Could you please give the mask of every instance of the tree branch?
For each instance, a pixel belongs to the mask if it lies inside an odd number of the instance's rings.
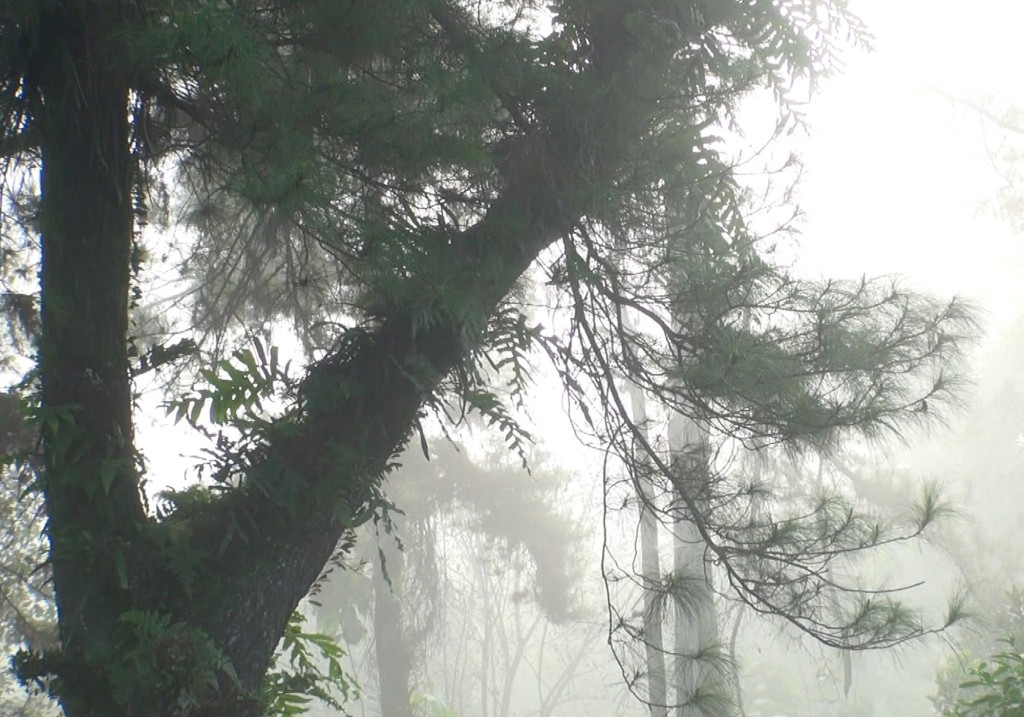
[[[548,118],[547,131],[532,133],[515,145],[513,165],[525,168],[506,177],[507,188],[478,222],[438,250],[448,252],[433,275],[409,278],[417,296],[429,296],[442,284],[461,286],[467,313],[437,317],[424,328],[414,319],[420,306],[392,307],[375,332],[355,334],[348,349],[314,366],[304,384],[304,412],[297,424],[270,441],[248,472],[245,488],[224,497],[198,518],[194,526],[197,545],[220,553],[196,603],[227,606],[202,618],[202,625],[231,659],[246,689],[255,689],[287,618],[329,558],[343,532],[372,516],[380,479],[389,459],[403,444],[425,398],[435,391],[444,377],[480,342],[480,328],[540,252],[563,235],[587,209],[594,183],[606,183],[616,175],[627,149],[645,133],[652,105],[643,95],[637,73],[658,82],[673,49],[670,42],[656,49],[624,29],[622,21],[632,3],[615,2],[606,6],[593,36],[605,39],[601,63],[590,66],[579,86],[603,88],[589,95],[589,107],[578,96],[561,117]],[[582,130],[572,119],[581,115],[607,118],[598,129],[591,124]],[[285,508],[282,494],[298,502]],[[659,52],[663,62],[650,61]]]

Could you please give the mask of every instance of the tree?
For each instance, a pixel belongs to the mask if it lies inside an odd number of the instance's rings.
[[[999,183],[992,195],[983,199],[982,205],[1017,232],[1022,228],[1021,218],[1023,214],[1021,165],[1022,151],[1021,141],[1024,136],[1024,119],[1019,101],[1008,101],[1005,97],[986,94],[976,98],[968,98],[940,91],[955,107],[959,107],[976,116],[981,122],[983,143],[994,173]]]
[[[38,231],[40,324],[32,414],[42,438],[42,477],[61,649],[21,656],[21,679],[48,683],[68,717],[147,714],[254,715],[264,710],[259,687],[290,616],[344,536],[386,506],[380,479],[428,409],[482,412],[516,443],[524,438],[485,370],[491,364],[513,371],[512,401],[525,391],[529,347],[540,346],[555,358],[566,386],[584,409],[596,395],[609,446],[627,458],[638,435],[611,377],[626,374],[658,403],[751,441],[825,444],[844,429],[878,430],[950,395],[950,373],[922,386],[924,370],[953,356],[973,323],[961,304],[935,302],[888,284],[806,284],[775,272],[752,251],[735,178],[713,134],[747,91],[768,85],[788,110],[788,89],[827,71],[836,37],[858,28],[839,3],[711,3],[700,0],[567,0],[553,4],[389,0],[384,2],[139,0],[14,0],[0,10],[0,147],[9,183],[39,174],[25,228]],[[207,359],[203,388],[172,405],[194,422],[204,409],[228,430],[219,446],[212,488],[172,496],[161,517],[150,514],[134,439],[132,377],[191,348],[159,342],[142,352],[129,319],[149,242],[141,229],[158,207],[171,168],[190,195],[197,258],[205,285],[195,294],[193,334],[214,326],[212,345],[192,335]],[[821,622],[822,546],[863,547],[871,532],[826,501],[808,533],[772,519],[744,525],[741,514],[720,516],[675,481],[692,523],[740,596],[758,610],[779,614],[828,642],[883,646],[920,632],[883,603],[860,602],[853,617]],[[299,379],[289,380],[262,346],[227,360],[232,335],[257,333],[282,316],[293,321],[316,359]],[[536,261],[571,307],[572,328],[564,341],[528,324],[521,310],[522,277]],[[626,305],[641,309],[645,325],[627,332],[617,317]],[[672,482],[672,467],[647,445],[655,475]],[[748,331],[736,325],[735,313],[757,314],[765,323]],[[287,407],[274,413],[260,402],[274,389]],[[700,208],[696,214],[663,211],[676,202]],[[687,227],[664,219],[683,215],[701,224]]]
[[[652,717],[667,717],[668,691],[665,658],[664,634],[661,603],[657,588],[661,580],[658,521],[655,511],[655,497],[653,484],[643,473],[636,486],[640,528],[639,533],[639,550],[641,554],[641,577],[643,589],[643,610],[642,629],[639,635],[644,646],[644,661],[647,686],[646,700],[650,706]],[[647,432],[646,402],[642,393],[634,387],[630,394],[632,415],[641,431]]]
[[[418,447],[410,447],[397,459],[402,466],[388,477],[389,494],[404,510],[362,533],[353,557],[372,565],[372,589],[361,589],[352,583],[361,577],[352,571],[334,571],[316,593],[319,621],[333,634],[354,608],[370,623],[377,670],[369,681],[376,684],[383,715],[413,714],[412,703],[439,697],[459,714],[508,714],[516,709],[513,694],[520,700],[526,668],[559,663],[550,643],[546,660],[536,637],[548,634],[548,626],[576,618],[573,563],[579,534],[588,528],[570,520],[556,508],[561,480],[532,451],[530,477],[499,450],[479,464],[468,457],[465,448],[442,443],[434,448],[428,462]],[[544,685],[538,674],[537,709],[546,713],[571,694],[569,676]],[[576,651],[566,668],[568,674],[590,649],[595,635],[558,648]],[[361,632],[350,622],[344,632],[358,640]],[[477,632],[479,650],[474,648],[470,632]]]
[[[629,580],[658,595],[655,604],[676,606],[677,618],[690,624],[673,649],[676,657],[700,656],[704,663],[688,662],[707,676],[701,685],[680,670],[674,708],[705,714],[722,713],[727,671],[721,647],[697,636],[716,634],[704,593],[713,588],[712,573],[730,589],[718,593],[765,614],[778,616],[829,646],[849,650],[891,645],[928,632],[915,616],[887,598],[891,590],[837,583],[835,564],[847,575],[853,558],[867,549],[917,536],[943,511],[933,494],[926,494],[912,521],[898,528],[879,515],[858,513],[840,489],[810,490],[794,496],[778,478],[767,484],[737,465],[736,455],[751,449],[760,453],[777,444],[798,455],[808,447],[827,457],[843,446],[844,436],[876,437],[880,426],[892,426],[882,394],[898,385],[884,375],[900,371],[904,331],[939,338],[930,328],[909,329],[908,302],[896,285],[885,283],[817,284],[800,281],[756,262],[743,266],[742,244],[718,258],[698,255],[702,264],[681,262],[671,268],[685,276],[687,292],[673,293],[664,316],[689,316],[691,324],[681,331],[651,311],[652,332],[633,331],[621,319],[621,305],[633,306],[622,283],[612,291],[601,285],[611,273],[586,272],[587,302],[596,316],[612,317],[625,331],[580,330],[588,349],[579,354],[601,357],[596,367],[583,361],[575,365],[620,411],[595,420],[582,416],[622,460],[631,494],[658,497],[641,499],[678,536],[695,547],[696,557],[679,562],[653,586],[646,566],[636,575],[617,557],[605,574],[611,584]],[[650,661],[630,654],[638,640],[651,652],[660,623],[645,606],[642,620],[613,604],[609,629],[629,685],[659,713],[656,691],[637,689],[644,678],[656,683]],[[659,398],[668,422],[668,441],[651,439],[649,418],[624,410],[626,395],[635,396],[636,385]],[[929,360],[919,365],[927,392],[946,389],[951,378]],[[673,439],[672,424],[681,418],[709,427],[686,440]],[[911,415],[928,413],[928,398],[901,403]],[[688,361],[678,362],[678,341],[699,343]],[[622,498],[620,481],[609,480],[609,506]],[[625,374],[633,387],[624,392],[605,377]],[[944,621],[948,625],[963,613],[957,598]],[[645,351],[652,364],[638,369],[634,356]],[[588,345],[611,335],[617,347]],[[866,401],[861,391],[869,385],[881,392]],[[699,232],[690,228],[690,242],[699,246]],[[875,323],[893,321],[894,333]],[[653,492],[649,488],[652,474],[658,479]],[[717,394],[699,390],[713,385]]]

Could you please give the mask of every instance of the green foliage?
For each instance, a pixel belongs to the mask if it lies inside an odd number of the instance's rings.
[[[208,474],[214,491],[221,492],[238,488],[246,471],[273,435],[281,435],[289,430],[291,418],[285,409],[279,412],[284,415],[272,416],[269,404],[276,402],[287,406],[296,386],[288,371],[288,365],[280,365],[278,348],[274,345],[267,352],[260,340],[254,336],[251,348],[237,349],[229,359],[219,362],[215,368],[200,370],[203,383],[188,394],[165,403],[165,411],[177,421],[185,420],[211,442],[204,451],[208,461],[199,467],[200,475]],[[205,488],[195,491],[163,492],[160,509],[164,516],[176,510],[181,518],[184,509],[193,509],[213,497]],[[263,490],[272,490],[278,503],[294,514],[297,504],[297,486],[279,482],[272,487],[266,482],[258,483],[254,480],[253,485]]]
[[[122,614],[118,622],[120,629],[115,644],[116,654],[106,656],[114,698],[121,706],[138,708],[147,705],[170,706],[170,714],[186,717],[229,685],[237,686],[238,679],[230,662],[202,631],[157,612],[130,611]]]
[[[463,399],[467,407],[472,411],[479,413],[486,421],[489,426],[497,428],[503,436],[508,446],[519,454],[524,468],[528,466],[526,447],[532,440],[530,434],[521,427],[518,422],[507,410],[503,401],[493,392],[481,388],[474,390],[468,390],[463,394]]]
[[[202,369],[200,374],[206,385],[187,396],[167,402],[165,408],[168,414],[173,414],[176,422],[186,419],[193,426],[198,426],[204,410],[208,408],[208,420],[211,425],[243,428],[264,423],[263,403],[283,388],[291,385],[286,368],[279,365],[279,352],[276,346],[271,347],[268,355],[259,339],[253,337],[253,349],[245,348],[235,351],[231,358],[220,362],[213,369]]]
[[[81,438],[81,431],[77,425],[81,411],[81,406],[67,405],[55,407],[42,407],[37,400],[25,404],[24,409],[28,425],[45,434],[53,445],[54,456],[57,461],[74,458],[73,453]]]
[[[542,326],[528,324],[527,316],[514,306],[508,305],[500,308],[492,318],[482,336],[482,346],[471,354],[463,364],[457,368],[450,384],[450,392],[460,400],[459,420],[474,412],[484,419],[488,426],[499,431],[507,447],[518,455],[524,468],[528,469],[527,448],[534,441],[529,432],[523,428],[514,410],[524,409],[527,393],[532,384],[531,352],[542,340]],[[503,389],[500,393],[495,384],[503,383]]]
[[[968,669],[968,679],[960,684],[961,694],[954,706],[943,710],[942,717],[1001,717],[1024,714],[1024,655],[1018,650],[1014,638],[1003,640],[1007,645],[1005,649],[990,656],[987,660]]]
[[[411,701],[411,706],[416,714],[421,714],[427,717],[458,717],[458,713],[442,699],[433,695],[414,692]]]
[[[341,663],[344,653],[332,638],[324,634],[303,632],[305,618],[297,611],[291,617],[283,635],[279,651],[261,687],[261,697],[267,717],[296,717],[305,713],[314,698],[344,715],[349,715],[344,703],[359,698],[358,684],[342,669]],[[286,666],[279,666],[284,659],[288,662]]]
[[[936,676],[937,690],[930,698],[937,711],[947,714],[967,704],[977,690],[965,689],[963,685],[965,670],[970,674],[972,670],[984,668],[986,663],[971,664],[990,656],[1002,654],[1001,645],[1009,645],[1011,650],[1024,639],[1024,591],[1019,587],[1014,587],[999,598],[980,592],[975,592],[974,599],[983,605],[986,613],[992,615],[991,620],[979,621],[974,630],[965,635],[954,656],[947,660]]]

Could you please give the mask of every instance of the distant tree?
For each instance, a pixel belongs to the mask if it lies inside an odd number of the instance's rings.
[[[559,496],[559,482],[538,464],[530,477],[519,466],[477,464],[457,445],[440,442],[427,462],[418,447],[411,447],[397,459],[403,466],[389,477],[390,494],[405,509],[361,533],[357,550],[369,565],[371,590],[352,590],[352,571],[336,571],[317,589],[319,622],[333,631],[342,627],[344,612],[355,609],[366,624],[376,660],[376,681],[383,715],[413,714],[413,704],[430,693],[457,707],[470,703],[490,714],[507,714],[514,709],[513,687],[520,684],[526,671],[526,650],[536,651],[537,636],[551,625],[575,618],[575,549],[579,532],[589,528],[573,525],[553,501]],[[554,680],[557,690],[538,685],[542,713],[567,696],[567,680]],[[470,625],[486,625],[476,659],[466,641]],[[460,656],[452,666],[436,656],[449,650]],[[504,615],[504,607],[514,611],[529,627]],[[358,639],[363,631],[344,630]],[[590,643],[577,648],[588,652]]]
[[[60,650],[22,653],[17,665],[23,681],[47,685],[69,717],[152,715],[254,716],[268,710],[266,676],[278,641],[295,636],[291,615],[345,535],[387,507],[380,479],[427,411],[483,413],[517,449],[527,439],[511,414],[527,389],[531,347],[550,354],[575,405],[636,481],[641,470],[669,489],[738,597],[760,612],[778,615],[829,644],[878,648],[924,631],[892,602],[862,595],[835,615],[824,570],[830,557],[888,539],[829,497],[809,507],[809,523],[779,508],[753,517],[742,507],[752,491],[725,480],[698,496],[633,421],[616,381],[626,375],[664,412],[679,412],[747,444],[830,445],[846,430],[876,433],[914,419],[952,394],[953,374],[931,370],[953,359],[974,324],[961,303],[936,302],[887,282],[811,283],[794,280],[759,255],[742,211],[741,190],[716,134],[751,90],[768,87],[780,101],[783,129],[793,126],[791,93],[827,73],[837,41],[859,30],[842,3],[676,0],[479,3],[433,0],[240,2],[196,0],[14,0],[0,6],[0,154],[26,234],[3,239],[38,248],[41,328],[32,376],[33,419],[42,439],[41,482],[60,635]],[[134,437],[132,377],[179,358],[192,343],[141,342],[128,316],[133,304],[164,298],[146,279],[147,246],[157,257],[181,255],[188,285],[185,336],[206,352],[199,385],[171,402],[178,416],[196,423],[205,412],[218,429],[211,480],[148,507]],[[316,360],[292,379],[262,342],[229,358],[236,336],[259,334],[281,317],[291,320]],[[526,321],[523,277],[532,266],[547,274],[569,332],[553,336]],[[187,192],[191,213],[166,227],[196,231],[146,235],[165,197]],[[626,307],[640,311],[643,323],[626,331],[620,317]],[[513,375],[512,385],[494,385],[491,365]],[[933,520],[936,506],[928,505],[911,533]]]
[[[1010,101],[1006,98],[987,94],[976,98],[943,93],[953,105],[980,119],[983,143],[992,167],[1000,183],[991,197],[984,197],[983,206],[1018,232],[1024,229],[1024,109],[1019,102]]]
[[[661,265],[665,302],[651,302],[651,274],[608,268],[629,266],[629,258],[589,255],[575,288],[592,313],[578,315],[580,351],[562,353],[566,373],[574,369],[577,404],[586,405],[586,396],[602,396],[619,411],[580,417],[616,454],[649,522],[655,515],[691,554],[658,576],[656,563],[646,558],[638,572],[614,562],[605,576],[613,583],[627,579],[648,592],[639,620],[620,606],[612,607],[611,638],[620,648],[626,678],[655,713],[727,714],[729,672],[711,613],[709,588],[764,614],[783,616],[790,624],[834,648],[867,649],[891,645],[928,631],[915,615],[893,601],[888,590],[837,584],[832,564],[846,565],[868,549],[917,537],[943,511],[934,494],[926,494],[912,521],[894,523],[881,514],[855,511],[848,492],[816,484],[812,474],[798,491],[777,476],[770,480],[752,475],[735,455],[780,446],[793,453],[835,454],[850,439],[871,439],[936,410],[935,398],[956,386],[955,376],[917,350],[959,340],[915,313],[923,306],[892,281],[814,282],[798,279],[760,259],[756,242],[730,241],[697,218],[679,231],[688,238],[676,260]],[[633,655],[636,642],[674,657],[676,694],[662,701],[658,661]],[[969,312],[954,302],[940,313],[961,327],[954,332],[970,331]],[[674,645],[660,634],[671,606],[677,611]],[[646,330],[622,317],[635,305],[643,305]],[[655,397],[660,414],[648,416],[636,393]],[[618,480],[610,480],[610,505],[624,496]],[[609,378],[624,375],[625,391]],[[948,619],[955,619],[961,606],[955,601]],[[642,547],[650,529],[641,525]],[[906,368],[919,376],[907,382]],[[906,353],[919,338],[924,344]],[[686,432],[671,424],[690,424]]]

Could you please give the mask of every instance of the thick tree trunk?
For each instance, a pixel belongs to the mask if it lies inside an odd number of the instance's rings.
[[[48,50],[41,58],[36,81],[42,97],[41,132],[42,333],[38,351],[42,394],[40,423],[44,442],[44,488],[63,656],[60,672],[62,701],[69,717],[89,717],[116,714],[109,696],[109,680],[96,656],[118,649],[112,641],[119,616],[132,605],[132,596],[127,588],[130,545],[145,518],[137,487],[127,355],[127,303],[133,223],[132,174],[127,108],[129,82],[110,54],[121,11],[119,2],[79,3],[57,16],[43,18],[41,33]]]

